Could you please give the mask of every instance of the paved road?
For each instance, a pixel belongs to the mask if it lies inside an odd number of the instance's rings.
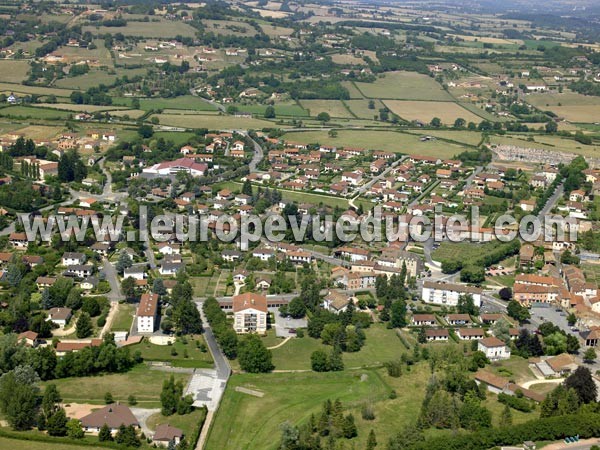
[[[252,158],[249,164],[249,169],[250,173],[257,173],[257,166],[264,157],[264,151],[262,147],[253,139],[249,135],[246,131],[241,130],[237,130],[237,132],[243,135],[249,139],[252,143],[254,147],[254,153]]]
[[[196,304],[201,316],[204,329],[204,336],[205,340],[213,358],[218,377],[218,378],[226,381],[231,375],[231,368],[227,359],[218,345],[211,328],[202,310],[203,301],[196,300]]]
[[[401,164],[404,160],[408,158],[408,155],[404,155],[399,159],[395,161],[386,169],[380,174],[373,178],[368,182],[354,191],[353,196],[361,195],[373,186],[375,183],[384,178],[397,166]]]
[[[539,217],[543,216],[549,213],[553,209],[557,202],[564,192],[564,185],[561,183],[556,189],[552,196],[548,200],[546,204],[539,213],[538,216]]]
[[[106,295],[111,301],[116,302],[124,299],[124,296],[122,294],[121,289],[116,270],[112,263],[105,257],[103,260],[103,271],[110,286],[112,290]]]

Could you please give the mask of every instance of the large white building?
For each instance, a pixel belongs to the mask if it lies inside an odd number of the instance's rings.
[[[137,330],[141,333],[154,333],[157,320],[158,304],[158,295],[145,293],[141,297],[137,312]]]
[[[165,176],[174,175],[180,172],[188,173],[194,177],[198,177],[202,176],[206,173],[208,166],[204,163],[197,163],[194,159],[188,158],[180,158],[176,160],[158,163],[154,165],[143,169],[144,173],[157,175],[160,176]]]
[[[265,333],[267,329],[267,315],[268,313],[266,296],[253,293],[245,293],[233,297],[234,328],[237,333]]]
[[[475,306],[480,307],[481,305],[481,300],[482,290],[479,288],[469,286],[450,283],[444,283],[428,281],[424,281],[422,292],[422,300],[427,303],[450,306],[456,306],[460,296],[469,294],[472,295]]]

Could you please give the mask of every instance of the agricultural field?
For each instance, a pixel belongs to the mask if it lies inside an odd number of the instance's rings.
[[[458,142],[474,146],[477,146],[481,142],[482,138],[482,133],[477,131],[457,130],[427,130],[427,135],[439,138]],[[421,135],[418,131],[407,131],[410,133]]]
[[[337,64],[346,65],[346,64],[361,65],[366,65],[365,61],[361,58],[350,54],[341,54],[337,53],[332,56],[332,61]]]
[[[9,116],[11,117],[52,120],[63,120],[69,117],[72,113],[65,111],[54,109],[23,106],[7,106],[9,107],[0,108],[0,115],[5,117]]]
[[[257,30],[249,24],[243,22],[230,20],[204,20],[203,24],[206,28],[206,32],[211,32],[220,35],[247,36],[253,36],[256,34]]]
[[[86,74],[74,77],[68,77],[60,79],[55,82],[55,86],[59,88],[68,88],[84,90],[97,86],[101,84],[110,85],[114,83],[117,78],[117,74],[111,74],[106,71],[93,69]]]
[[[189,95],[172,98],[140,98],[140,108],[146,111],[160,109],[186,110],[195,111],[216,111],[216,108],[210,104],[202,100],[201,98]]]
[[[51,88],[36,86],[29,86],[18,84],[13,84],[4,82],[0,82],[0,93],[8,94],[12,93],[19,94],[34,94],[44,96],[50,95],[54,95],[57,97],[69,97],[73,90],[67,88],[63,89]]]
[[[351,99],[363,99],[364,97],[362,93],[356,86],[354,82],[348,81],[344,81],[340,83],[342,84],[341,85],[348,90]]]
[[[310,116],[316,117],[319,113],[324,112],[328,113],[333,118],[352,118],[353,116],[348,110],[342,101],[338,100],[301,100],[300,103],[303,108],[308,111]]]
[[[368,119],[373,119],[374,116],[378,115],[379,109],[384,107],[383,103],[379,100],[374,100],[374,109],[369,109],[369,100],[366,99],[362,100],[346,100],[344,101],[349,108],[352,113],[359,118]]]
[[[300,105],[294,102],[284,102],[280,103],[277,103],[273,105],[275,109],[276,116],[308,117],[309,116],[308,112]],[[268,105],[254,104],[243,104],[232,104],[235,106],[241,111],[259,115],[264,115],[266,109]]]
[[[160,124],[177,127],[192,128],[207,128],[212,130],[217,129],[258,129],[272,126],[272,123],[265,120],[250,118],[240,118],[232,116],[191,114],[179,115],[155,114],[150,117],[158,117]]]
[[[127,27],[82,26],[83,32],[89,31],[96,34],[114,34],[118,32],[128,36],[136,36],[148,38],[174,38],[178,35],[186,37],[194,37],[196,32],[194,28],[189,25],[180,22],[170,21],[161,18],[158,22],[128,22]]]
[[[3,82],[14,83],[19,83],[27,78],[27,73],[29,69],[29,62],[22,60],[0,60],[0,78]]]
[[[339,130],[337,137],[329,137],[328,133],[324,131],[296,132],[289,132],[284,135],[284,139],[297,142],[326,144],[341,147],[358,147],[396,152],[401,153],[431,156],[437,156],[441,158],[450,158],[464,150],[463,146],[435,140],[420,142],[420,136],[399,132],[383,130]]]
[[[106,106],[90,105],[77,104],[67,103],[40,103],[34,105],[37,107],[48,108],[68,111],[77,112],[85,112],[92,113],[100,111],[117,110],[121,109],[125,110],[127,107],[122,107],[111,105]]]
[[[385,100],[383,103],[394,113],[406,120],[410,121],[417,120],[428,123],[435,117],[440,118],[443,124],[452,125],[457,118],[462,118],[469,122],[473,122],[477,123],[481,121],[481,118],[452,102],[409,101],[395,100]]]
[[[415,100],[448,101],[453,99],[447,92],[443,90],[440,84],[428,76],[414,72],[409,72],[400,71],[386,73],[384,77],[378,79],[373,83],[356,82],[356,86],[366,98],[392,99],[403,100]]]

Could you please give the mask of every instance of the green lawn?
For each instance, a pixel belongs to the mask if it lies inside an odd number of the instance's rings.
[[[23,450],[76,450],[83,448],[93,450],[105,449],[106,447],[79,446],[77,443],[70,444],[39,442],[14,439],[4,438],[6,437],[0,437],[0,449]]]
[[[503,243],[499,241],[494,241],[488,243],[478,244],[467,242],[460,242],[456,243],[450,242],[442,242],[438,249],[434,250],[432,253],[432,258],[436,261],[442,261],[446,260],[455,261],[470,261],[479,258],[492,251],[498,247],[503,245]]]
[[[138,365],[127,373],[119,374],[110,374],[88,377],[75,377],[53,380],[49,383],[56,384],[65,402],[103,404],[105,392],[111,392],[114,400],[126,403],[129,395],[133,394],[137,399],[139,406],[149,408],[160,407],[160,394],[163,382],[170,377],[170,373],[157,370],[151,370],[145,365]],[[182,380],[185,386],[190,375],[185,374],[173,374],[176,380]]]
[[[124,304],[119,304],[119,309],[114,318],[111,327],[111,331],[125,331],[129,332],[131,328],[132,323],[135,312],[135,306],[130,304],[122,303]]]
[[[350,368],[373,366],[378,366],[384,363],[398,358],[406,351],[396,334],[395,330],[389,330],[382,324],[372,324],[370,328],[365,330],[366,339],[365,344],[359,352],[342,354],[345,367]],[[316,349],[323,349],[327,352],[331,352],[331,346],[322,345],[320,340],[307,337],[292,339],[282,346],[272,351],[274,366],[279,370],[310,370],[310,356]]]
[[[160,361],[171,362],[174,366],[185,367],[196,367],[200,368],[207,367],[212,367],[212,357],[208,351],[202,352],[196,345],[196,340],[203,344],[205,339],[201,336],[196,336],[192,338],[187,336],[187,343],[184,344],[179,337],[174,344],[162,346],[153,344],[146,340],[129,347],[131,352],[140,351],[145,361]],[[174,348],[177,355],[170,354]],[[187,359],[185,356],[187,351]]]
[[[182,415],[177,414],[167,417],[164,416],[160,413],[154,414],[147,419],[147,425],[151,430],[155,430],[158,425],[167,424],[179,428],[184,431],[184,434],[189,437],[194,433],[198,426],[204,419],[206,414],[204,409],[197,409],[190,414]]]
[[[487,369],[496,374],[502,376],[504,376],[518,384],[530,380],[534,379],[534,376],[530,369],[527,359],[515,356],[510,358],[510,359],[491,364]]]

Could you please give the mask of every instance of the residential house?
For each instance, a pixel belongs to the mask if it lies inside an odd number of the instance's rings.
[[[178,428],[172,426],[168,424],[161,424],[156,427],[156,431],[152,437],[152,443],[158,446],[169,447],[177,446],[182,440],[184,435],[182,430]]]
[[[23,342],[27,347],[37,347],[39,344],[38,333],[29,330],[19,334],[17,337],[17,341],[19,342]]]
[[[436,318],[434,314],[414,314],[411,319],[411,325],[418,326],[432,326],[436,325]]]
[[[51,308],[48,312],[48,320],[59,326],[60,328],[64,328],[69,321],[72,316],[72,311],[70,308],[62,307]]]
[[[449,339],[449,334],[448,330],[444,328],[438,329],[427,328],[425,331],[427,341],[448,341]]]
[[[337,314],[345,311],[350,303],[353,302],[353,297],[347,294],[337,290],[330,290],[323,300],[322,306],[329,311],[333,312]]]
[[[132,278],[135,280],[144,280],[146,277],[146,263],[142,264],[136,264],[124,269],[123,278]]]
[[[510,358],[511,353],[510,349],[504,342],[497,338],[492,336],[483,339],[479,341],[478,346],[478,351],[482,351],[490,361],[496,361]]]
[[[121,425],[139,428],[139,422],[131,411],[127,406],[117,403],[113,403],[96,410],[81,418],[81,425],[84,431],[97,434],[104,425],[107,425],[111,432],[111,434],[115,434]]]
[[[445,319],[449,325],[455,326],[460,325],[467,325],[472,323],[472,320],[469,314],[448,314],[445,318]]]
[[[86,258],[85,254],[81,253],[73,252],[65,252],[62,256],[61,260],[61,264],[68,267],[71,266],[84,264],[86,262]]]
[[[460,340],[477,340],[485,338],[485,331],[480,328],[459,328],[455,331]]]

